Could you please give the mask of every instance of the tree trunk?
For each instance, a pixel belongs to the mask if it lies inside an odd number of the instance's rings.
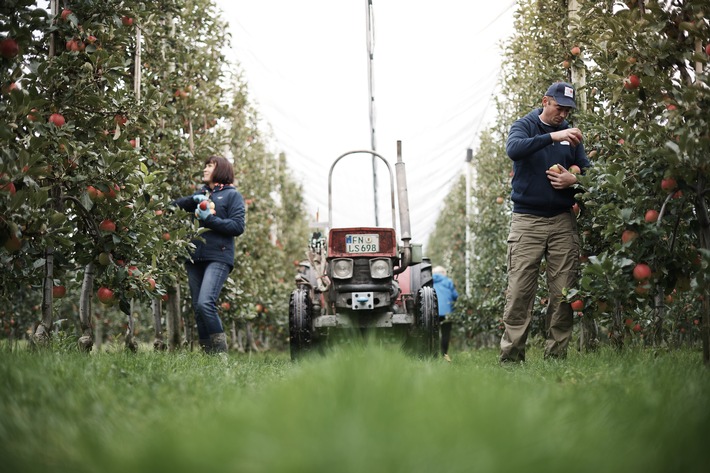
[[[255,343],[253,332],[253,327],[251,322],[246,322],[246,342],[245,349],[250,352],[259,352],[258,348]]]
[[[580,340],[579,345],[582,350],[587,353],[592,352],[597,350],[599,344],[598,335],[598,326],[593,318],[584,316],[581,320],[580,335]]]
[[[97,352],[101,351],[101,348],[103,340],[103,321],[95,315],[93,319],[94,323],[93,325],[94,333],[94,347]],[[80,341],[81,343],[81,338]]]
[[[612,315],[612,330],[610,334],[610,340],[613,346],[618,350],[622,350],[624,345],[624,337],[625,335],[623,317],[623,310],[620,304],[616,302]]]
[[[233,318],[230,322],[230,348],[233,350],[238,350],[238,345],[237,332],[236,323],[234,319]]]
[[[710,190],[705,187],[704,177],[701,174],[698,179],[696,206],[696,213],[698,217],[698,236],[700,248],[705,250],[710,251],[710,214],[708,210],[708,204],[705,195]],[[698,286],[702,291],[701,335],[703,350],[703,361],[706,366],[710,367],[710,287],[710,283],[705,276],[705,272],[701,270],[699,274]]]
[[[180,296],[180,289],[179,285],[175,285],[172,289],[174,292],[170,291],[171,295],[168,301],[167,308],[167,318],[166,323],[168,334],[168,345],[170,350],[173,351],[179,349],[181,344],[180,327],[180,310],[179,306]]]
[[[80,296],[79,315],[80,325],[82,333],[79,339],[78,343],[80,350],[87,353],[91,351],[94,343],[93,338],[91,318],[92,316],[91,302],[93,290],[95,273],[95,267],[93,261],[85,266],[83,281]]]
[[[35,329],[32,340],[36,347],[43,347],[48,345],[50,338],[53,321],[53,296],[52,292],[53,284],[53,274],[54,264],[53,260],[54,250],[50,244],[45,250],[45,274],[43,282],[42,301],[42,319]]]
[[[167,347],[167,346],[163,338],[162,321],[162,307],[161,300],[157,298],[152,298],[152,311],[154,322],[155,336],[154,340],[153,345],[154,350],[159,351],[164,351]]]
[[[126,349],[134,353],[137,352],[138,347],[134,335],[134,319],[133,315],[134,311],[134,300],[131,298],[129,314],[127,314],[127,325],[125,337],[125,345]]]

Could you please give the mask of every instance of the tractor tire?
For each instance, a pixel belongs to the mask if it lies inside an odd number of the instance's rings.
[[[289,304],[289,329],[290,351],[291,359],[296,360],[309,351],[314,347],[314,340],[312,324],[312,303],[310,299],[308,291],[304,289],[296,289],[291,293]]]
[[[419,289],[415,301],[415,320],[419,351],[421,355],[428,356],[437,356],[439,349],[439,325],[438,302],[435,290],[431,287],[426,286]]]
[[[432,265],[429,258],[423,258],[422,262],[409,267],[410,273],[410,292],[415,295],[421,287],[433,287]]]

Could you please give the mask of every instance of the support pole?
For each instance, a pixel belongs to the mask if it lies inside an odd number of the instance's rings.
[[[583,112],[587,109],[586,78],[586,70],[584,66],[577,66],[576,63],[571,69],[571,82],[577,88],[578,109]],[[569,29],[573,39],[575,36],[575,32],[579,19],[579,0],[569,0],[568,7],[568,11]]]
[[[465,292],[467,297],[470,296],[470,272],[471,250],[471,234],[470,225],[471,203],[471,174],[472,148],[467,149],[465,164],[466,165],[465,202]]]
[[[369,111],[371,150],[376,151],[375,122],[374,82],[374,24],[372,0],[366,0],[366,25],[367,55],[368,73]],[[373,183],[375,226],[379,226],[378,193],[377,158],[373,154],[372,159]]]

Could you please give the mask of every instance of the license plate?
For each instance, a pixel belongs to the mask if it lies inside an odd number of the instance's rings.
[[[346,237],[346,252],[349,253],[359,254],[366,253],[374,253],[379,252],[379,234],[348,234]]]

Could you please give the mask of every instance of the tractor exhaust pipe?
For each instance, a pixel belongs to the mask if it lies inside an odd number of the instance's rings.
[[[399,267],[394,270],[395,275],[401,273],[410,265],[412,258],[412,251],[410,243],[411,237],[411,230],[408,199],[408,194],[405,169],[405,165],[402,159],[401,140],[397,140],[397,161],[395,165],[400,220],[401,238],[403,245],[403,252]]]

